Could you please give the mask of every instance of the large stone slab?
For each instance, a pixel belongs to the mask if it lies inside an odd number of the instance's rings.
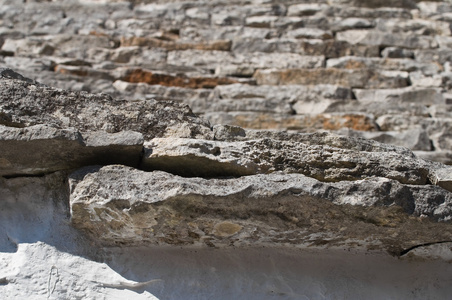
[[[315,144],[289,139],[279,139],[266,138],[237,142],[225,142],[188,139],[158,138],[145,143],[145,153],[143,159],[142,168],[149,170],[162,170],[184,176],[216,177],[221,176],[241,176],[253,174],[263,174],[281,171],[288,173],[300,173],[324,181],[358,180],[375,176],[390,178],[404,183],[415,184],[427,184],[435,166],[417,158],[410,152],[381,144],[380,151],[374,152],[370,150],[358,151],[344,147],[333,146],[342,138],[332,135],[320,135],[320,139],[328,140],[330,143]],[[317,134],[307,134],[301,139],[306,139]],[[359,139],[349,140],[359,144]]]
[[[409,85],[407,72],[388,72],[369,69],[363,69],[351,70],[335,68],[326,68],[324,69],[295,69],[279,70],[275,69],[261,70],[256,71],[254,77],[259,85],[281,85],[302,84],[300,85],[326,84],[339,85],[347,87],[360,88],[401,88]]]
[[[130,130],[142,133],[147,138],[168,134],[172,135],[193,136],[211,136],[210,125],[193,114],[189,107],[181,103],[169,102],[160,102],[153,100],[137,101],[115,100],[105,94],[89,94],[85,92],[77,92],[52,88],[27,81],[20,78],[16,79],[3,75],[0,79],[0,113],[3,125],[22,127],[40,124],[54,125],[60,128],[67,128],[72,127],[82,132],[91,131],[105,131],[109,133],[115,133]]]
[[[60,129],[44,125],[36,125],[22,128],[8,127],[0,125],[0,176],[18,176],[47,174],[57,171],[79,168],[86,165],[97,164],[105,165],[118,163],[137,167],[140,163],[144,138],[141,133],[126,131],[111,134],[104,132],[81,133],[74,129]]]
[[[400,255],[413,246],[447,240],[452,233],[450,225],[433,221],[448,219],[450,215],[452,194],[439,187],[403,185],[396,181],[378,177],[353,182],[323,183],[300,174],[284,174],[256,175],[230,179],[219,179],[185,178],[158,171],[149,173],[121,166],[109,166],[101,168],[91,168],[79,170],[70,176],[71,223],[104,245],[140,245],[207,245],[211,247],[234,246],[250,246],[321,247],[330,246],[360,247],[376,250],[385,250],[395,255]]]

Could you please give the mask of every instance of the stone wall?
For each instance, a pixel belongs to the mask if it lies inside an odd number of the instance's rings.
[[[422,157],[450,164],[452,160],[451,144],[452,80],[450,61],[452,54],[451,22],[452,3],[445,1],[349,1],[345,0],[301,1],[242,0],[228,1],[29,1],[17,6],[16,1],[3,0],[0,10],[0,63],[45,84],[66,89],[105,93],[124,99],[143,99],[174,100],[189,104],[193,111],[214,124],[227,124],[256,129],[278,129],[308,132],[327,130],[347,135],[363,137],[410,148]]]
[[[0,279],[0,294],[9,299],[222,299],[445,299],[452,291],[452,173],[450,149],[449,39],[452,4],[444,2],[330,0],[315,3],[256,1],[26,1],[0,0]]]

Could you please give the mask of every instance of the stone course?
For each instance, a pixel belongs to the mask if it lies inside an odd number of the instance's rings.
[[[313,1],[233,0],[198,1],[182,0],[98,0],[28,1],[0,0],[0,294],[12,299],[120,298],[128,299],[186,299],[221,299],[243,297],[243,285],[252,286],[249,299],[320,297],[359,299],[405,298],[424,299],[434,295],[450,295],[450,262],[452,258],[452,79],[452,5],[450,1],[329,0]],[[363,260],[349,271],[327,273],[334,286],[311,290],[316,268],[329,250],[334,261],[356,254]],[[302,283],[297,269],[292,284],[278,272],[279,257],[289,254],[292,265],[298,266],[308,253],[319,255]],[[395,281],[363,285],[364,292],[355,292],[361,272],[373,278],[387,277],[388,269],[376,273],[369,266],[389,259]],[[226,286],[221,294],[216,289],[207,296],[204,282],[195,278],[199,271]],[[272,272],[262,272],[263,264],[237,256],[242,251],[260,254],[271,264]],[[236,266],[250,264],[250,272],[282,280],[266,285]],[[211,251],[201,259],[208,269],[187,268],[194,253]],[[400,281],[401,266],[419,266],[421,262],[428,267]],[[176,266],[168,255],[179,249],[193,254],[177,256],[185,261]],[[243,281],[239,286],[219,275],[226,273]],[[216,263],[234,261],[226,267]],[[153,275],[165,273],[163,281]],[[290,288],[294,283],[305,291]]]
[[[445,149],[444,144],[451,143],[443,124],[450,124],[451,86],[451,3],[427,1],[318,1],[314,3],[303,1],[284,2],[240,0],[234,1],[29,1],[19,7],[14,1],[3,0],[1,4],[0,41],[0,63],[42,83],[65,89],[107,93],[117,98],[134,100],[141,99],[174,100],[189,104],[193,111],[214,124],[237,125],[257,129],[282,129],[306,132],[329,130],[407,146],[429,159],[450,163],[451,149]],[[407,133],[420,131],[427,137],[423,146],[403,142]],[[322,90],[325,85],[333,86],[345,94],[313,94],[311,90]],[[329,114],[348,113],[331,127]],[[366,126],[356,126],[356,122],[344,120],[364,115]],[[241,90],[241,95],[224,94],[225,90]],[[382,131],[377,136],[366,131]]]

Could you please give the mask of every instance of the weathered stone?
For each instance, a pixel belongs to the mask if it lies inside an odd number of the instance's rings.
[[[102,168],[83,169],[70,176],[72,224],[105,245],[124,244],[190,245],[233,246],[255,245],[295,245],[346,245],[349,240],[366,240],[370,249],[383,249],[395,255],[401,255],[402,251],[416,245],[447,239],[451,233],[448,225],[444,223],[435,223],[425,218],[421,220],[418,216],[429,216],[432,220],[445,219],[450,212],[451,194],[439,187],[402,185],[396,181],[377,177],[355,182],[323,183],[299,174],[283,174],[259,175],[230,179],[209,180],[198,178],[183,178],[162,172],[147,173],[122,166],[110,166]],[[334,239],[327,242],[321,237],[325,234],[332,235]],[[434,231],[434,235],[419,235],[422,230]]]
[[[270,299],[303,298],[348,299],[447,299],[451,292],[451,193],[450,166],[425,161],[421,158],[452,164],[452,44],[451,40],[452,6],[451,1],[329,0],[312,1],[236,0],[227,1],[145,0],[82,0],[78,1],[0,0],[0,65],[19,71],[0,69],[0,295],[6,299],[96,299],[217,298]],[[119,163],[206,178],[182,177],[159,171],[147,172],[115,164]],[[318,129],[371,138],[407,148],[323,132]],[[69,171],[90,164],[109,166],[84,169],[68,178]],[[193,113],[202,115],[216,124],[225,123],[256,128],[208,124]],[[151,83],[123,81],[134,72],[135,78]],[[381,255],[382,249],[401,259]],[[207,247],[223,248],[212,252]]]
[[[418,35],[419,36],[403,34],[389,34],[385,32],[376,30],[347,30],[349,31],[338,32],[336,36],[337,40],[344,41],[354,44],[377,45],[381,47],[398,47],[412,49],[429,49],[437,47],[437,42],[433,37]]]
[[[386,19],[410,19],[413,17],[409,9],[388,7],[376,8],[371,8],[351,7],[348,5],[343,6],[335,6],[329,8],[328,14],[336,17],[347,18],[368,18],[375,19],[379,18]],[[366,5],[367,2],[361,2],[360,1],[361,5]],[[354,2],[357,3],[358,1]]]
[[[416,1],[409,0],[405,0],[394,2],[395,1],[385,0],[375,0],[365,1],[351,0],[353,1],[345,0],[335,0],[335,2],[338,2],[342,4],[347,4],[351,6],[367,8],[384,8],[391,7],[398,8],[413,9],[417,8]]]
[[[163,48],[169,50],[169,51],[194,49],[211,51],[215,50],[220,51],[229,51],[231,47],[231,41],[214,41],[207,43],[195,44],[197,43],[190,43],[167,41],[155,38],[135,37],[130,38],[121,38],[121,46],[125,47],[134,46],[140,46]]]
[[[327,146],[311,146],[299,142],[264,139],[233,143],[225,142],[165,138],[167,139],[154,139],[144,145],[146,149],[142,167],[151,170],[161,170],[185,176],[215,177],[220,176],[238,176],[283,171],[287,173],[300,173],[324,181],[331,181],[354,180],[375,176],[385,177],[397,180],[403,183],[418,184],[425,184],[430,173],[428,164],[421,160],[415,159],[414,155],[405,156],[392,152],[359,152]],[[378,168],[373,167],[378,164]]]
[[[442,95],[438,90],[432,89],[413,89],[411,86],[406,88],[394,89],[354,89],[353,91],[358,101],[365,103],[376,102],[391,102],[419,104],[428,106],[444,104],[445,103],[444,99]]]
[[[213,126],[214,136],[214,140],[225,141],[234,140],[238,140],[242,137],[246,137],[246,131],[242,128],[238,126],[224,125],[215,125]]]
[[[451,30],[448,23],[439,21],[417,19],[405,20],[386,19],[384,20],[377,20],[377,28],[381,30],[396,33],[400,32],[416,34],[423,35],[439,36],[443,35],[447,36],[451,34]]]
[[[279,85],[300,84],[304,85],[317,84],[326,84],[339,85],[347,87],[360,88],[398,88],[408,86],[408,74],[401,72],[394,73],[367,69],[348,70],[333,68],[326,69],[316,69],[312,70],[306,69],[290,69],[282,71],[273,69],[265,70],[258,70],[254,76],[259,85]]]
[[[154,99],[160,101],[173,101],[182,102],[189,104],[191,109],[195,110],[195,106],[190,105],[193,102],[208,98],[212,92],[212,89],[196,89],[176,87],[169,87],[161,85],[150,85],[146,83],[132,83],[118,80],[113,83],[114,88],[120,91],[123,96],[131,100],[143,99]]]
[[[263,15],[265,16],[254,16],[246,18],[245,22],[246,26],[262,28],[269,28],[274,27],[274,23],[278,20],[278,16],[267,16]]]
[[[452,151],[447,151],[449,150],[443,151],[436,150],[434,151],[414,151],[415,155],[421,158],[426,160],[438,162],[449,165],[452,165]]]
[[[452,167],[448,167],[450,168],[443,168],[435,170],[434,174],[434,178],[432,181],[432,183],[441,187],[449,191],[452,191]]]
[[[381,54],[383,58],[414,58],[414,51],[406,49],[394,47],[386,47],[386,48],[382,50]]]
[[[370,115],[359,113],[337,113],[331,114],[327,113],[318,115],[310,115],[309,112],[302,112],[306,114],[288,116],[284,114],[248,112],[207,112],[202,116],[213,124],[225,124],[238,126],[246,128],[258,129],[285,130],[296,130],[302,132],[312,132],[318,130],[338,130],[344,127],[359,130],[373,131],[378,129],[378,126]]]
[[[287,35],[290,38],[294,38],[298,39],[302,38],[315,39],[323,39],[321,40],[327,39],[331,39],[332,37],[332,33],[330,32],[319,29],[313,28],[300,28],[288,32]]]
[[[306,39],[301,41],[301,45],[302,53],[308,55],[325,55],[326,58],[335,58],[345,56],[354,56],[373,57],[377,57],[381,54],[378,46],[371,46],[351,44],[347,42],[334,40],[332,39],[323,41],[319,40],[312,40]]]
[[[432,143],[426,130],[419,128],[408,130],[400,132],[396,131],[371,132],[365,131],[356,131],[348,129],[343,129],[338,132],[341,134],[375,140],[382,143],[405,147],[412,150],[421,151],[433,151],[432,147]]]
[[[319,12],[328,7],[326,4],[321,3],[317,4],[318,3],[312,4],[306,4],[302,3],[304,4],[297,4],[291,5],[288,7],[287,14],[290,16],[309,16],[314,15]]]
[[[437,36],[436,39],[438,43],[439,47],[439,48],[446,49],[452,49],[452,38],[449,36]]]
[[[292,53],[296,52],[299,46],[299,42],[295,39],[277,39],[261,40],[263,39],[248,37],[250,38],[238,38],[234,40],[231,50],[236,53],[251,52],[266,52],[264,53],[273,52]]]
[[[240,68],[248,68],[254,70],[258,68],[315,68],[322,67],[324,63],[324,56],[305,56],[293,53],[265,53],[255,52],[251,54],[234,54],[222,51],[209,51],[187,50],[185,51],[172,51],[168,53],[167,61],[169,64],[199,67],[207,68],[213,70],[218,67],[222,67],[226,65],[236,65]]]
[[[440,74],[431,76],[427,76],[423,74],[421,73],[423,72],[411,72],[410,75],[410,79],[412,86],[417,87],[431,88],[438,87],[442,87],[443,85],[443,78]]]
[[[438,64],[432,63],[420,63],[414,60],[410,59],[386,59],[374,58],[352,57],[348,56],[335,59],[328,59],[326,65],[329,68],[338,68],[353,69],[368,68],[372,69],[393,70],[410,72],[419,71],[424,74],[429,75],[438,74],[442,69]]]
[[[96,48],[92,48],[87,51],[87,54],[90,59],[97,62],[110,61],[117,63],[125,63],[145,65],[146,64],[156,64],[160,63],[166,59],[167,54],[165,50],[154,49],[150,49],[145,47],[132,46],[130,47],[121,47],[114,49]]]
[[[379,116],[376,120],[376,122],[382,131],[399,131],[408,130],[417,127],[422,121],[426,117],[416,115],[412,116],[410,115],[406,115],[402,117],[399,115],[386,114]]]
[[[218,86],[214,89],[215,97],[219,99],[233,99],[256,98],[262,98],[270,101],[273,99],[283,102],[284,101],[292,103],[299,100],[314,100],[326,98],[331,99],[338,99],[343,100],[352,98],[352,93],[351,89],[334,85],[321,85],[321,84],[313,86],[307,85],[296,85],[278,86],[262,85],[258,86],[235,84],[230,85],[224,85]]]
[[[38,125],[22,128],[7,127],[0,125],[0,176],[38,175],[63,170],[68,170],[91,164],[113,164],[117,163],[132,166],[138,166],[142,150],[143,140],[142,134],[130,131],[111,134],[103,132],[81,133],[73,129],[58,129],[44,125]]]
[[[166,86],[182,87],[191,88],[213,88],[218,85],[235,83],[238,81],[233,79],[228,78],[208,77],[189,77],[184,75],[180,76],[167,74],[140,69],[132,69],[126,71],[124,75],[120,79],[120,80],[133,83],[139,83],[141,82],[154,85],[155,84]]]
[[[55,66],[54,71],[63,74],[68,75],[73,75],[77,76],[95,78],[99,79],[103,79],[113,81],[115,76],[111,75],[108,71],[103,71],[95,70],[92,68],[84,66],[72,66],[62,65],[59,65]]]
[[[168,131],[175,135],[174,128],[184,128],[185,132],[178,132],[184,136],[200,136],[212,138],[212,134],[209,124],[195,116],[187,106],[172,102],[158,102],[154,100],[144,101],[136,101],[114,100],[109,96],[104,94],[92,94],[59,90],[21,80],[0,78],[0,111],[2,116],[6,116],[7,121],[4,125],[13,124],[17,127],[22,127],[43,124],[53,125],[62,128],[73,127],[81,132],[90,131],[104,131],[112,133],[128,130],[140,132],[147,138],[166,135]]]
[[[442,65],[446,63],[447,61],[451,61],[452,59],[452,54],[450,50],[446,49],[437,49],[433,50],[415,50],[415,58],[417,61],[424,62],[436,62]]]
[[[353,29],[365,29],[374,27],[373,23],[367,19],[361,18],[348,18],[341,20],[336,23],[332,27],[334,31],[343,31]]]

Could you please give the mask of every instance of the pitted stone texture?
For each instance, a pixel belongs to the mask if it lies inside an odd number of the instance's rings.
[[[81,133],[73,128],[65,129],[60,129],[44,125],[36,125],[23,128],[7,127],[0,124],[0,176],[17,176],[46,174],[57,171],[75,169],[86,165],[97,164],[101,165],[118,163],[137,167],[141,157],[143,142],[143,134],[135,132],[127,131],[111,134],[104,132],[97,132]]]
[[[437,223],[433,221],[449,219],[451,211],[452,194],[439,187],[403,185],[393,180],[376,177],[353,182],[323,183],[300,174],[279,174],[246,176],[234,179],[220,179],[184,178],[158,171],[148,173],[121,166],[109,166],[101,168],[89,168],[80,170],[70,175],[70,195],[72,225],[88,233],[91,237],[106,245],[123,244],[191,245],[226,246],[307,246],[345,246],[348,240],[365,240],[369,249],[382,249],[396,255],[414,245],[448,239],[452,232],[447,223]]]
[[[338,130],[345,127],[356,130],[375,131],[379,129],[372,115],[363,113],[334,113],[310,114],[309,107],[310,102],[305,102],[299,101],[292,108],[300,115],[292,115],[288,116],[280,113],[256,112],[239,111],[227,112],[208,112],[203,115],[204,118],[214,124],[223,124],[239,126],[252,129],[283,130],[295,130],[301,132],[314,132],[318,130]],[[315,107],[319,112],[329,110],[333,107],[340,102],[333,102],[329,99],[318,101],[324,107]],[[356,108],[356,101],[352,101],[348,104]]]
[[[142,168],[150,170],[162,170],[184,176],[216,177],[221,176],[239,176],[255,174],[263,174],[281,171],[288,173],[300,173],[317,179],[321,181],[332,182],[347,180],[357,180],[375,176],[389,178],[405,183],[422,185],[428,183],[428,177],[436,166],[423,160],[416,158],[412,153],[401,150],[392,151],[394,148],[386,148],[382,143],[379,151],[361,151],[333,146],[342,138],[332,135],[326,135],[319,139],[331,140],[331,145],[324,142],[320,144],[305,143],[294,140],[281,140],[266,138],[237,142],[208,141],[202,140],[164,138],[154,139],[149,142],[145,143],[145,154],[143,160]],[[360,143],[360,139],[350,139],[349,143]],[[307,136],[317,136],[313,134]]]
[[[90,94],[82,92],[76,92],[61,90],[29,83],[25,81],[2,78],[0,82],[0,112],[2,119],[6,119],[5,125],[13,125],[20,127],[42,124],[46,124],[62,128],[73,127],[80,131],[104,131],[112,133],[128,130],[140,132],[147,138],[169,135],[177,135],[185,137],[200,137],[209,138],[213,136],[209,124],[195,116],[187,105],[171,102],[158,102],[154,100],[142,101],[135,101],[115,100],[104,94]]]
[[[259,85],[290,85],[299,84],[303,85],[326,84],[337,85],[355,88],[401,88],[409,85],[408,77],[408,73],[395,71],[381,71],[369,69],[363,69],[351,70],[335,68],[329,68],[325,69],[295,69],[279,70],[275,69],[259,70],[253,75]]]

